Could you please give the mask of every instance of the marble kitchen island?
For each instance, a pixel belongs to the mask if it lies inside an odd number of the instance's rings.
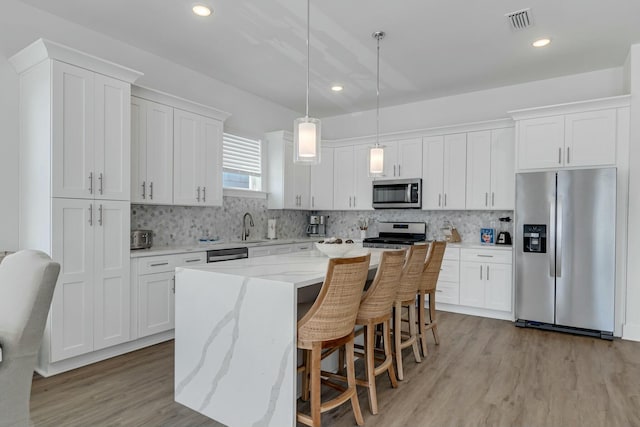
[[[297,361],[296,340],[297,304],[300,296],[306,294],[324,280],[329,258],[316,251],[237,260],[176,269],[175,328],[175,401],[231,427],[260,426],[295,426]],[[353,249],[349,256],[356,256],[371,252],[370,273],[376,271],[382,249]]]

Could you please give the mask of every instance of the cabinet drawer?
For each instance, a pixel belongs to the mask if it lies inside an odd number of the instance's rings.
[[[313,244],[311,243],[301,243],[299,244],[295,244],[291,245],[293,253],[312,250]]]
[[[459,285],[456,283],[438,281],[436,292],[436,302],[452,304],[459,304]]]
[[[259,248],[255,247],[252,247],[248,248],[248,254],[249,258],[259,257],[266,256],[270,255],[270,248],[268,247],[261,247]]]
[[[293,249],[291,245],[277,245],[279,246],[275,246],[270,249],[270,254],[273,255],[282,254],[286,254],[291,253]]]
[[[453,282],[459,282],[459,261],[443,260],[441,266],[441,270],[439,275],[439,279],[438,284],[440,281]]]
[[[199,253],[194,253],[175,255],[175,266],[189,266],[202,264],[206,264],[206,252],[201,252]]]
[[[459,260],[460,258],[460,248],[447,246],[443,257],[444,260]]]
[[[464,261],[491,263],[495,263],[512,264],[512,251],[489,249],[462,249],[461,254],[461,259]]]
[[[174,270],[176,266],[174,257],[170,255],[166,256],[162,256],[143,258],[139,258],[139,263],[138,274],[141,275],[149,274],[153,273],[170,272]]]

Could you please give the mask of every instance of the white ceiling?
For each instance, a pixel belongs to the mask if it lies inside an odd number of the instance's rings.
[[[381,43],[381,105],[386,106],[623,65],[630,44],[640,41],[640,1],[636,0],[438,0],[311,0],[311,84],[310,115],[322,117],[375,108],[376,61],[374,31],[383,29],[388,35]],[[306,52],[306,0],[202,0],[215,11],[210,18],[197,17],[191,13],[192,0],[21,0],[26,3],[153,53],[300,112],[304,111]],[[512,31],[504,14],[526,7],[531,7],[534,25],[522,31]],[[533,49],[529,43],[541,36],[552,37],[553,43],[545,49]],[[329,91],[332,83],[342,83],[346,88],[341,94]]]

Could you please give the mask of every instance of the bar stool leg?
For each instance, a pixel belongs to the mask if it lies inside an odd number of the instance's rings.
[[[394,337],[394,350],[396,362],[398,380],[402,381],[404,379],[403,370],[402,352],[401,341],[401,331],[402,327],[401,320],[401,314],[402,308],[400,304],[396,303],[394,307],[393,333]]]
[[[311,368],[311,409],[312,427],[321,427],[321,354],[322,350],[320,342],[312,344],[312,350],[310,350]],[[351,351],[353,352],[353,347]]]
[[[433,324],[431,329],[433,334],[436,345],[439,345],[439,338],[437,328],[436,318],[435,299],[435,291],[431,291],[429,294],[429,311],[430,323]]]
[[[383,324],[383,329],[384,341],[383,339],[384,346],[385,360],[393,358],[391,347],[392,347],[391,334],[390,330],[391,328],[391,319],[387,319]],[[393,362],[389,364],[388,373],[391,384],[394,389],[398,387],[396,375],[394,367]]]
[[[422,349],[423,357],[426,357],[428,353],[426,339],[426,327],[425,298],[425,291],[420,291],[418,295],[418,319],[419,337]]]
[[[413,300],[409,305],[408,310],[409,308],[409,331],[410,337],[414,338],[412,345],[413,350],[415,359],[417,363],[421,362],[420,352],[418,344],[417,327],[416,310],[415,303]]]
[[[377,397],[375,371],[375,328],[373,324],[370,323],[365,326],[365,335],[366,339],[365,348],[365,363],[369,402],[369,404],[372,414],[376,415],[378,412]]]
[[[345,344],[346,349],[347,367],[347,372],[348,388],[352,390],[353,394],[351,397],[351,402],[356,421],[356,423],[360,426],[364,425],[364,420],[361,412],[357,392],[355,375],[354,354],[354,344],[353,338]],[[320,359],[318,356],[318,379],[320,374]]]

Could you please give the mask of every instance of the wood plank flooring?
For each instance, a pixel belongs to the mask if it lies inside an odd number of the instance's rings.
[[[366,427],[481,426],[640,426],[640,343],[617,340],[612,342],[557,333],[516,328],[509,322],[440,312],[439,323],[441,346],[435,346],[430,336],[429,355],[420,365],[415,363],[409,349],[405,355],[405,381],[400,382],[398,389],[392,389],[384,376],[377,378],[380,415],[370,415],[365,388],[359,394]],[[221,425],[173,401],[173,342],[168,342],[47,379],[36,376],[33,385],[31,407],[32,420],[36,427],[141,426],[217,426]],[[354,426],[355,421],[349,405],[344,406],[323,415],[323,425],[339,427]],[[330,398],[332,391],[327,389],[324,399]]]

